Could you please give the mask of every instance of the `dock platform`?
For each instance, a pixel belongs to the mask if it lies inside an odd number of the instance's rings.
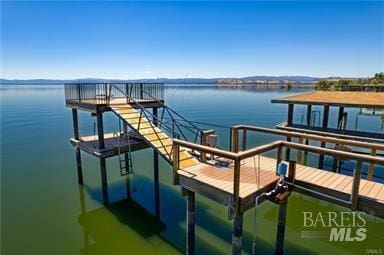
[[[73,146],[78,146],[81,150],[98,158],[107,158],[117,156],[119,151],[119,145],[120,147],[120,153],[125,153],[129,151],[129,146],[131,151],[136,151],[144,149],[149,147],[147,143],[140,137],[133,132],[130,133],[130,139],[123,139],[117,136],[112,133],[108,133],[104,134],[104,148],[100,149],[98,138],[96,135],[83,136],[78,139],[72,138],[70,141]]]
[[[203,163],[177,171],[181,186],[185,188],[201,194],[227,206],[233,199],[233,190],[234,174],[233,165],[226,167],[218,167],[210,164]],[[342,200],[349,201],[352,192],[353,180],[353,176],[349,176],[299,164],[296,164],[296,170],[295,181],[296,191],[313,196],[320,193]],[[271,190],[275,185],[278,178],[275,171],[277,162],[276,159],[264,156],[260,156],[260,186],[257,185],[258,181],[257,173],[258,163],[258,156],[242,160],[240,164],[240,179],[239,194],[241,207],[240,212],[244,212],[253,207],[254,203],[255,197],[262,193]],[[359,201],[357,210],[369,213],[375,212],[378,217],[384,217],[384,210],[376,206],[384,207],[384,184],[362,179],[359,188]],[[315,191],[311,193],[309,189]]]

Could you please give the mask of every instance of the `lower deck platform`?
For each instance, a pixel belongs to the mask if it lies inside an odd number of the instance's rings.
[[[118,155],[118,148],[120,145],[120,151],[121,153],[129,151],[129,145],[131,151],[135,151],[147,148],[149,147],[147,143],[141,138],[133,132],[131,132],[129,140],[127,139],[114,136],[114,133],[108,133],[104,134],[104,139],[105,149],[99,149],[98,137],[94,135],[80,137],[80,140],[72,139],[70,140],[73,146],[78,146],[83,151],[99,158],[105,158],[112,157]]]
[[[218,167],[206,163],[202,163],[185,169],[178,170],[179,182],[182,187],[203,195],[225,205],[229,205],[233,198],[233,167]],[[325,198],[318,194],[323,194],[330,201],[335,202],[335,200],[346,201],[339,204],[348,206],[352,190],[353,181],[353,177],[337,173],[327,171],[299,164],[297,164],[294,190],[312,196]],[[276,165],[276,160],[265,156],[260,156],[260,186],[257,185],[258,156],[245,159],[241,162],[240,171],[240,185],[239,194],[240,198],[241,212],[244,212],[254,206],[255,197],[263,192],[273,189],[278,178],[275,173]],[[384,217],[384,184],[362,179],[360,183],[357,210],[369,213],[373,213],[379,217]]]

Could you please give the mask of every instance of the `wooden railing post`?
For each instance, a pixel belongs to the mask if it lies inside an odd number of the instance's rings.
[[[277,148],[276,155],[276,168],[275,168],[277,172],[277,168],[280,163],[281,163],[282,159],[282,147],[280,144]]]
[[[371,181],[372,179],[373,181],[374,169],[374,165],[375,165],[372,161],[369,165],[369,167],[367,175],[367,180]],[[371,149],[371,154],[369,155],[373,156],[376,156],[376,149]]]
[[[234,127],[232,127],[231,130],[231,151],[234,152],[238,152],[238,128]]]
[[[178,185],[179,183],[177,175],[177,171],[179,170],[179,144],[178,144],[174,142],[173,143],[172,147],[173,159],[172,163],[173,167],[173,183],[174,185]]]
[[[294,184],[296,175],[296,162],[294,161],[289,161],[289,169],[288,176],[287,180],[291,183]]]
[[[247,130],[245,129],[243,129],[242,145],[242,149],[244,152],[247,148]]]
[[[351,197],[351,208],[354,212],[357,209],[359,193],[359,190],[361,177],[362,161],[357,161],[356,170],[355,168],[353,179]]]
[[[303,151],[302,150],[298,150],[297,153],[297,163],[302,164]],[[304,142],[302,137],[299,138],[299,143],[302,144],[304,143],[302,142]]]

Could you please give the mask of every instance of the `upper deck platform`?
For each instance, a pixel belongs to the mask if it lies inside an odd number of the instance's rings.
[[[162,103],[164,103],[164,83],[70,83],[65,85],[65,99],[66,107],[93,112],[98,112],[111,111],[110,106],[113,105],[132,104],[132,108],[138,108],[137,103],[147,108],[158,107],[162,107]]]
[[[272,103],[298,104],[311,105],[322,105],[352,107],[379,108],[384,108],[384,92],[373,92],[351,91],[318,91],[291,96],[276,99],[272,99]]]

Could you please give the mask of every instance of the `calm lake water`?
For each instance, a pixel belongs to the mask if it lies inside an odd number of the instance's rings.
[[[99,161],[83,152],[84,187],[79,187],[77,181],[74,150],[69,141],[72,135],[71,110],[64,107],[64,91],[62,86],[4,86],[0,87],[1,97],[1,254],[7,255],[16,254],[178,254],[184,253],[185,241],[185,199],[181,196],[180,187],[171,185],[171,168],[164,160],[160,162],[160,176],[161,222],[157,221],[140,206],[153,213],[153,170],[151,161],[152,153],[150,149],[134,153],[133,165],[135,174],[130,177],[135,190],[132,194],[136,203],[125,200],[125,177],[120,177],[117,158],[107,160],[110,200],[115,202],[105,208],[102,204]],[[229,132],[226,127],[238,124],[249,124],[272,128],[286,119],[286,106],[269,103],[271,99],[305,91],[295,90],[288,92],[281,90],[235,90],[204,87],[194,88],[167,87],[165,91],[166,103],[190,120],[212,123],[225,127],[216,128],[221,146],[227,148]],[[367,239],[361,242],[330,242],[326,239],[300,239],[300,231],[306,230],[303,226],[303,210],[315,213],[333,211],[340,212],[349,210],[299,194],[293,194],[289,200],[286,236],[286,254],[366,254],[366,249],[384,249],[384,224],[382,220],[366,215]],[[196,254],[229,254],[231,249],[232,222],[228,221],[226,208],[201,196],[197,196]],[[273,254],[276,230],[277,207],[268,201],[258,207],[257,224],[257,254]],[[243,254],[251,253],[254,210],[245,213],[244,224]],[[358,129],[380,132],[380,119],[369,116],[359,118]],[[93,134],[94,120],[89,113],[80,112],[81,135]],[[106,132],[117,129],[118,121],[109,112],[104,119]],[[261,144],[274,138],[259,134],[252,137],[250,145]],[[350,109],[350,128],[355,126],[356,110]],[[294,117],[300,123],[304,108],[299,107]],[[332,114],[331,125],[335,125],[335,114]]]

